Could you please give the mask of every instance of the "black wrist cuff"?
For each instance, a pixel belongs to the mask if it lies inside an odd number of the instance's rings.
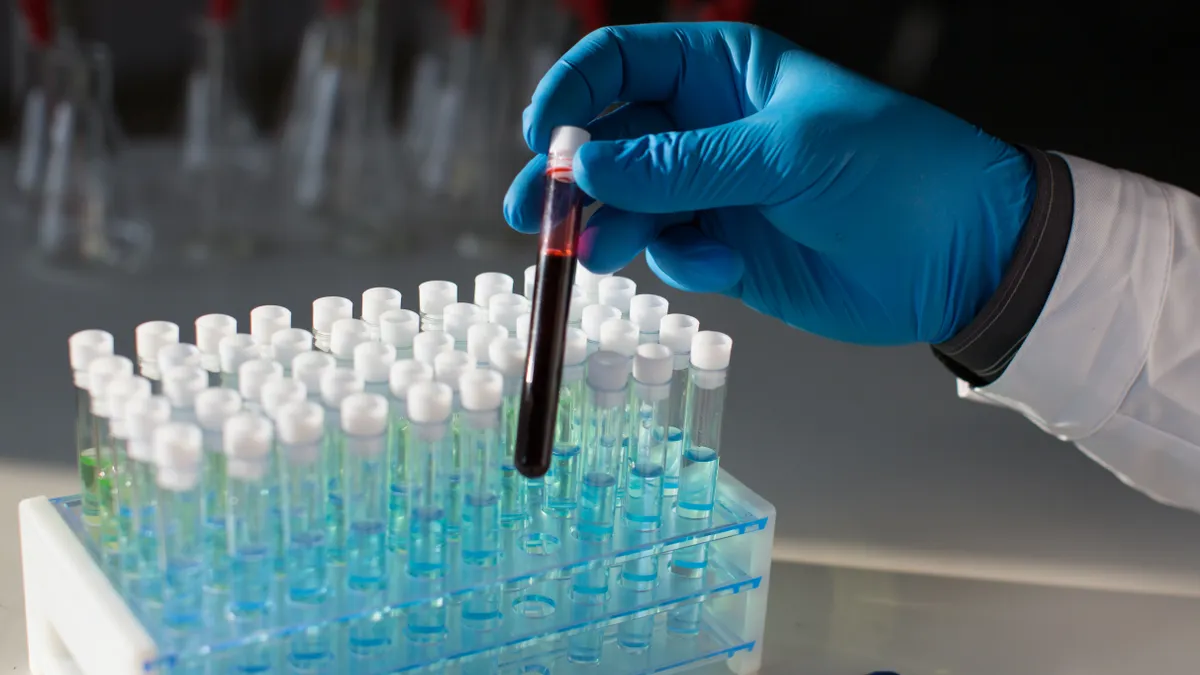
[[[1068,165],[1062,157],[1024,146],[1033,163],[1036,183],[1035,199],[1012,259],[997,290],[975,319],[952,338],[933,347],[934,355],[959,378],[973,386],[984,386],[997,380],[1014,357],[1038,318],[1057,278],[1070,235],[1074,211],[1073,183]]]

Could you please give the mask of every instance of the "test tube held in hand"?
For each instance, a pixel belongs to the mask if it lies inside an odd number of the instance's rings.
[[[576,266],[578,241],[582,228],[582,193],[574,182],[573,161],[575,152],[591,138],[586,130],[574,127],[560,127],[553,130],[546,172],[546,193],[538,265],[533,298],[532,326],[516,434],[514,465],[528,478],[541,478],[550,468],[556,425],[556,400],[560,385],[571,294]]]

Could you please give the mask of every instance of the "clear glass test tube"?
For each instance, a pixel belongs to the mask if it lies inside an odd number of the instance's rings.
[[[630,278],[619,276],[610,276],[600,280],[598,284],[598,303],[614,307],[621,311],[622,318],[628,319],[630,315],[630,304],[632,299],[636,294],[637,284]]]
[[[583,311],[581,322],[581,326],[584,331],[588,341],[587,351],[589,356],[600,350],[601,330],[602,326],[609,321],[621,318],[620,310],[606,305],[594,304],[586,307]]]
[[[92,418],[94,422],[91,447],[95,448],[95,455],[90,458],[93,464],[91,481],[87,480],[85,471],[85,484],[91,484],[95,503],[98,509],[98,527],[96,532],[102,551],[115,552],[117,544],[117,522],[112,499],[115,476],[115,463],[113,439],[111,433],[111,414],[107,392],[108,388],[118,379],[130,377],[133,373],[133,364],[129,359],[118,356],[104,356],[96,359],[90,364],[88,372],[88,383]]]
[[[162,371],[162,379],[161,386],[162,392],[172,404],[172,421],[192,424],[197,422],[195,406],[196,397],[203,391],[208,388],[208,373],[203,368],[197,366],[172,366]]]
[[[177,342],[164,345],[158,350],[157,356],[158,372],[161,378],[165,378],[166,374],[170,369],[182,366],[196,368],[202,368],[202,357],[198,347],[190,343]]]
[[[135,344],[139,374],[151,380],[155,393],[160,393],[160,384],[161,374],[158,368],[158,351],[165,345],[176,343],[180,340],[178,324],[166,321],[149,321],[138,325],[135,330]]]
[[[330,343],[333,325],[339,320],[353,318],[353,303],[350,299],[338,296],[324,296],[313,301],[312,306],[314,345],[315,349],[325,352],[330,351]]]
[[[630,301],[630,320],[637,328],[639,333],[638,344],[655,343],[659,342],[660,325],[663,318],[668,314],[669,302],[661,296],[650,294],[640,294],[634,296]]]
[[[474,283],[474,291],[473,300],[474,304],[481,308],[486,312],[489,305],[490,298],[496,295],[512,293],[514,286],[514,279],[509,275],[497,272],[485,272],[476,275]]]
[[[325,463],[325,475],[328,481],[328,507],[327,511],[328,549],[332,561],[343,563],[345,550],[344,507],[342,483],[344,470],[343,461],[345,445],[345,438],[340,417],[342,403],[347,397],[364,391],[364,384],[361,378],[351,370],[343,368],[335,368],[324,373],[321,377],[320,388],[325,414],[326,431],[324,440],[325,448],[323,455]]]
[[[127,405],[131,401],[150,397],[150,382],[144,378],[132,375],[122,375],[107,386],[105,394],[110,413],[109,417],[113,464],[110,496],[114,517],[101,528],[102,539],[116,537],[116,549],[112,558],[105,561],[112,564],[112,571],[118,571],[127,560],[124,554],[132,548],[137,538],[133,528],[132,511],[138,507],[134,499],[139,495],[127,486],[126,476],[131,469],[128,453],[129,434],[126,422]]]
[[[443,331],[443,312],[446,306],[458,301],[458,290],[457,285],[448,281],[437,280],[423,282],[418,288],[422,331]]]
[[[229,335],[221,339],[218,346],[220,365],[220,386],[234,390],[239,390],[238,372],[242,364],[259,357],[260,353],[252,337],[248,334],[237,333],[239,334]]]
[[[250,313],[250,335],[260,351],[260,358],[271,358],[270,347],[272,336],[276,333],[292,327],[292,312],[287,308],[280,305],[262,305],[252,309]]]
[[[664,478],[664,494],[670,498],[678,493],[680,463],[682,458],[685,409],[685,399],[688,388],[688,372],[690,364],[691,342],[700,327],[699,321],[694,317],[683,314],[669,314],[660,321],[659,343],[672,350],[674,372],[668,407],[668,419],[667,456]]]
[[[380,336],[380,316],[387,311],[398,310],[402,308],[402,293],[396,289],[385,287],[376,287],[364,291],[362,295],[362,320],[367,324],[371,339],[378,340]]]
[[[488,351],[492,342],[508,337],[508,331],[502,326],[490,322],[472,325],[468,331],[467,352],[475,361],[476,367],[481,368],[489,367],[490,362]]]
[[[95,480],[96,454],[93,433],[95,425],[88,386],[88,368],[98,358],[114,355],[114,339],[111,333],[99,330],[85,330],[73,334],[68,341],[69,354],[76,394],[76,409],[75,432],[77,467],[81,483],[82,504],[81,508],[84,521],[89,527],[98,526],[100,512]]]
[[[408,539],[407,523],[409,506],[407,488],[408,450],[411,436],[407,400],[409,391],[415,384],[433,381],[433,369],[427,365],[411,359],[406,359],[395,362],[390,369],[389,382],[390,393],[389,406],[391,418],[388,442],[387,475],[389,479],[389,523],[388,544],[390,549],[396,551],[407,551]]]
[[[160,574],[163,581],[163,622],[170,629],[180,631],[194,630],[203,624],[204,590],[204,551],[205,541],[201,510],[201,495],[202,434],[199,427],[190,423],[170,423],[157,428],[154,433],[157,495],[156,522],[160,555]]]
[[[350,588],[357,591],[375,591],[384,589],[387,579],[387,549],[385,544],[387,503],[386,456],[385,450],[388,419],[387,399],[380,395],[362,392],[348,396],[342,402],[340,412],[344,441],[344,482],[347,582]]]
[[[396,350],[391,345],[380,342],[367,342],[358,345],[355,349],[353,363],[355,373],[364,381],[364,391],[386,397],[389,393],[389,379],[391,366],[396,362]]]
[[[296,357],[302,354],[313,350],[314,342],[314,335],[306,330],[299,328],[288,328],[274,333],[270,339],[270,358],[282,365],[284,377],[292,377],[292,365]]]
[[[196,418],[202,432],[202,444],[204,452],[202,463],[202,479],[203,491],[201,509],[205,528],[208,574],[205,582],[209,593],[220,594],[229,590],[229,563],[227,541],[227,463],[223,438],[223,429],[227,421],[242,410],[241,396],[234,390],[222,387],[211,387],[197,394],[195,401]]]
[[[430,331],[422,332],[413,338],[413,358],[433,368],[435,359],[438,355],[445,352],[450,352],[454,350],[454,340],[449,334],[442,331]]]
[[[273,379],[282,378],[283,374],[282,365],[276,361],[264,358],[256,358],[243,362],[238,369],[238,390],[242,398],[244,409],[255,412],[263,412],[261,393],[265,384]]]
[[[129,496],[123,505],[128,511],[127,518],[129,538],[122,552],[122,582],[125,589],[141,602],[157,602],[162,598],[157,589],[158,570],[158,555],[155,507],[157,497],[154,480],[155,472],[154,430],[170,421],[171,406],[164,396],[137,397],[126,403],[125,420],[128,436],[127,449],[127,469],[120,478],[124,481],[123,491]]]
[[[423,382],[415,385],[408,391],[408,412],[410,420],[410,439],[407,468],[409,507],[408,574],[412,577],[427,579],[440,579],[444,577],[447,565],[446,508],[448,476],[447,468],[451,438],[449,425],[452,411],[452,390],[447,385],[437,382]],[[407,616],[406,635],[413,642],[430,642],[442,639],[446,633],[446,608],[439,600],[427,606],[411,608]]]
[[[503,378],[498,372],[490,370],[470,370],[460,376],[460,397],[462,408],[459,434],[462,440],[462,487],[464,502],[462,521],[462,542],[461,547],[464,563],[471,565],[492,566],[498,563],[500,555],[500,524],[499,511],[501,484],[500,412],[503,400]]]
[[[489,300],[488,313],[490,322],[502,326],[511,334],[515,334],[517,318],[530,312],[531,308],[529,300],[523,296],[513,293],[493,295]]]
[[[413,359],[413,341],[420,330],[420,319],[418,313],[405,309],[395,309],[383,313],[379,319],[380,342],[392,346],[396,351],[396,360]]]
[[[468,334],[470,327],[476,324],[486,323],[488,319],[488,312],[481,307],[472,303],[458,302],[446,306],[443,311],[443,329],[454,338],[456,350],[465,352],[467,348]]]
[[[330,343],[330,353],[335,357],[339,368],[353,368],[354,352],[358,345],[372,341],[370,328],[364,321],[356,319],[340,319],[333,324]]]
[[[513,459],[517,420],[521,397],[521,389],[526,351],[524,344],[514,337],[493,341],[489,349],[491,367],[499,372],[504,380],[504,397],[501,415],[501,429],[503,448],[501,463],[501,502],[500,509],[502,526],[508,528],[522,528],[528,519],[528,495],[524,478],[516,469]]]
[[[627,418],[628,382],[631,372],[631,359],[615,352],[600,351],[587,358],[587,404],[583,434],[582,481],[576,532],[583,539],[599,540],[611,537],[614,529],[617,506],[617,486],[622,467],[622,450],[621,445]]]
[[[551,467],[544,480],[543,510],[554,517],[570,518],[575,512],[580,497],[580,462],[585,396],[584,374],[587,355],[587,337],[580,328],[568,328],[562,378],[559,394],[554,452]]]
[[[450,456],[446,465],[448,482],[446,525],[447,536],[454,540],[458,538],[462,522],[463,499],[462,480],[466,458],[465,439],[462,432],[462,415],[463,411],[459,385],[461,376],[474,368],[474,361],[465,352],[449,351],[438,354],[434,361],[434,378],[452,389],[452,406]]]
[[[245,619],[260,618],[266,615],[271,600],[274,564],[271,558],[275,537],[271,527],[275,520],[271,517],[269,483],[270,456],[274,441],[273,426],[265,416],[252,412],[241,412],[229,418],[223,426],[223,444],[226,457],[227,479],[227,501],[226,506],[228,549],[231,558],[229,611],[235,617]]]
[[[201,366],[210,373],[209,384],[215,386],[220,384],[221,363],[220,344],[223,339],[237,334],[237,321],[234,317],[223,314],[207,314],[199,317],[194,321],[195,343],[201,353]]]

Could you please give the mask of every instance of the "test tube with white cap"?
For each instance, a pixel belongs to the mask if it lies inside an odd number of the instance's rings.
[[[307,401],[307,391],[305,385],[297,380],[281,377],[273,377],[263,384],[259,394],[261,409],[265,416],[273,422],[277,422],[277,416],[280,409],[289,404]],[[282,503],[284,486],[280,483],[276,483],[275,478],[281,475],[283,456],[274,452],[271,459],[271,472],[272,480],[267,487],[271,492],[271,513],[273,518],[277,519],[277,524],[272,528],[276,533],[274,556],[277,574],[285,573],[286,544],[282,524],[284,513]]]
[[[291,370],[294,359],[301,354],[313,351],[314,339],[313,334],[306,330],[299,328],[289,328],[276,332],[271,336],[270,349],[270,357],[282,365],[284,377],[291,377]]]
[[[614,307],[620,310],[623,318],[629,318],[631,300],[636,294],[636,283],[630,278],[619,276],[612,276],[600,280],[598,286],[598,303]]]
[[[500,509],[502,526],[508,528],[518,528],[524,525],[528,517],[528,495],[524,478],[517,470],[514,461],[514,449],[517,421],[521,403],[522,385],[525,370],[526,346],[515,337],[493,341],[489,349],[490,366],[499,372],[504,380],[504,399],[502,409],[502,432],[503,450],[501,460],[501,500]]]
[[[421,330],[426,331],[438,331],[443,330],[443,312],[446,306],[458,301],[458,292],[457,285],[448,281],[435,280],[424,282],[418,286],[421,321]]]
[[[449,426],[452,409],[452,391],[446,384],[430,381],[416,384],[409,390],[407,399],[411,433],[410,438],[407,494],[409,498],[408,533],[408,573],[412,578],[437,579],[445,575],[447,564],[446,523],[447,475],[451,432]],[[410,639],[420,643],[439,640],[446,633],[446,608],[439,602],[426,607],[412,609],[408,611],[406,633]]]
[[[511,293],[495,295],[489,300],[488,313],[490,322],[498,324],[505,328],[511,334],[515,331],[517,318],[522,315],[530,312],[531,306],[528,299],[518,294]]]
[[[601,327],[610,320],[620,319],[621,315],[620,310],[606,305],[594,304],[586,307],[583,312],[581,326],[587,336],[588,344],[588,356],[600,350]]]
[[[581,328],[582,324],[582,318],[584,310],[593,303],[589,302],[582,288],[577,284],[572,287],[568,315],[568,327]]]
[[[203,618],[205,541],[201,510],[201,484],[202,444],[201,431],[195,424],[175,422],[160,426],[154,432],[157,496],[156,511],[160,567],[159,573],[163,581],[163,622],[169,629],[185,631],[201,627]]]
[[[338,368],[353,368],[354,351],[357,346],[363,343],[372,341],[369,326],[363,321],[355,319],[340,319],[333,324],[330,345],[330,351],[337,361]]]
[[[581,264],[576,267],[575,282],[583,291],[587,304],[597,304],[601,302],[600,299],[599,286],[600,282],[612,276],[611,274],[595,274],[588,270]]]
[[[631,373],[632,359],[621,354],[602,350],[587,358],[587,410],[583,433],[582,483],[576,532],[582,539],[601,540],[611,537],[615,525],[617,488],[622,462],[622,450],[621,445],[627,418],[628,382]]]
[[[305,385],[308,399],[321,404],[321,379],[324,373],[336,369],[336,360],[329,354],[318,351],[310,351],[298,355],[292,360],[291,367],[292,378]]]
[[[435,358],[441,353],[454,351],[454,338],[447,333],[440,331],[426,331],[415,336],[413,340],[413,358],[433,368]]]
[[[122,528],[127,530],[129,538],[122,545],[122,570],[124,587],[139,598],[157,599],[158,595],[155,581],[158,572],[155,513],[156,490],[155,479],[154,431],[170,421],[171,405],[164,396],[149,396],[130,399],[125,406],[125,423],[128,439],[126,450],[128,462],[120,478],[123,483],[122,489],[129,497],[123,506],[129,513],[122,515]]]
[[[570,516],[578,505],[580,485],[580,454],[584,397],[584,373],[587,356],[587,338],[583,331],[577,328],[568,328],[566,336],[562,379],[558,400],[558,410],[556,420],[556,433],[551,467],[544,479],[544,493],[543,510],[550,515],[565,518]]]
[[[344,534],[342,481],[343,467],[344,436],[340,415],[342,402],[349,396],[364,391],[365,383],[354,371],[342,367],[324,372],[321,377],[320,388],[324,408],[326,425],[324,458],[328,497],[327,521],[328,533],[327,546],[332,561],[339,562],[344,561]]]
[[[321,604],[328,595],[328,569],[326,547],[326,493],[327,485],[321,461],[322,441],[324,434],[324,408],[308,399],[288,402],[277,411],[276,418],[281,474],[284,540],[286,544],[286,573],[288,597],[292,602],[306,605]]]
[[[473,303],[486,310],[489,306],[490,299],[493,295],[512,293],[514,286],[514,279],[507,274],[496,272],[487,272],[479,274],[475,277]]]
[[[117,548],[123,552],[134,540],[132,525],[132,511],[137,505],[130,500],[135,496],[127,488],[125,476],[129,470],[128,447],[129,436],[126,421],[127,406],[130,401],[151,397],[150,383],[146,378],[132,375],[123,375],[111,381],[106,390],[107,406],[110,412],[110,429],[112,441],[113,473],[110,499],[115,517],[101,526],[101,541],[116,541]]]
[[[372,339],[378,339],[380,332],[379,328],[381,315],[389,311],[397,310],[402,308],[402,293],[396,289],[385,287],[375,287],[364,291],[362,295],[362,319],[367,325]]]
[[[333,325],[339,320],[353,318],[353,302],[348,298],[337,296],[324,296],[313,301],[312,306],[314,345],[315,349],[322,351],[329,351]]]
[[[220,593],[229,589],[229,571],[226,530],[227,474],[223,432],[225,423],[241,411],[242,402],[241,397],[236,391],[225,388],[211,387],[197,394],[195,401],[196,418],[202,432],[202,444],[204,452],[202,471],[202,481],[204,492],[202,499],[202,511],[206,533],[209,570],[206,585],[211,591]]]
[[[270,421],[260,414],[246,411],[234,415],[225,421],[222,434],[227,467],[227,501],[226,505],[228,544],[230,559],[230,615],[243,619],[265,616],[271,596],[274,567],[271,557],[275,538],[270,526],[277,521],[270,517],[269,491],[265,489],[269,478],[270,456],[274,441],[273,427]],[[244,656],[255,663],[238,664],[243,666],[255,666],[270,656],[252,651]],[[270,669],[269,660],[259,672]]]
[[[291,327],[292,313],[288,308],[278,305],[262,305],[252,309],[250,313],[250,334],[260,351],[260,356],[270,358],[271,337],[276,333]]]
[[[408,520],[407,472],[410,421],[407,404],[408,392],[415,384],[433,381],[433,369],[427,365],[412,359],[404,359],[394,363],[390,369],[389,380],[390,395],[389,408],[391,416],[387,474],[390,485],[389,510],[389,547],[398,551],[406,550],[408,534],[406,529]]]
[[[358,345],[355,349],[353,361],[355,373],[364,381],[364,392],[385,396],[389,395],[389,382],[390,370],[396,359],[396,349],[390,345],[378,342],[367,342]]]
[[[187,343],[177,342],[171,344],[163,345],[158,351],[157,357],[158,371],[160,378],[164,377],[168,370],[174,367],[181,366],[202,368],[202,356],[197,346]]]
[[[466,352],[475,360],[476,367],[481,368],[488,367],[490,360],[488,351],[492,342],[508,337],[508,331],[502,326],[491,322],[472,325],[468,331],[467,346]]]
[[[92,362],[99,358],[114,355],[114,338],[109,332],[94,329],[76,332],[68,340],[69,355],[76,395],[76,409],[75,432],[77,466],[82,486],[84,521],[95,525],[99,514],[99,507],[94,490],[96,448],[94,436],[95,426],[88,386],[88,370]]]
[[[159,350],[165,345],[179,342],[180,338],[178,324],[166,321],[149,321],[138,325],[135,330],[135,347],[137,356],[139,373],[151,381],[156,394],[159,391],[158,383],[160,376],[157,359]]]
[[[238,389],[243,401],[243,406],[246,410],[254,412],[262,412],[261,392],[264,385],[271,379],[282,378],[283,372],[282,365],[273,360],[261,358],[247,360],[238,367]]]
[[[492,566],[498,563],[500,554],[500,521],[499,517],[501,448],[500,443],[500,413],[503,395],[503,378],[498,372],[491,370],[468,370],[460,376],[459,387],[462,408],[460,430],[463,456],[462,473],[464,504],[462,519],[462,545],[463,563],[470,565]]]
[[[536,280],[537,264],[526,267],[523,274],[523,293],[524,297],[532,301]]]
[[[659,341],[660,324],[662,320],[668,313],[669,303],[665,297],[651,294],[640,294],[633,297],[630,302],[630,320],[637,328],[639,332],[638,344],[655,343]]]
[[[183,423],[196,423],[195,401],[198,394],[208,388],[208,373],[203,368],[196,366],[179,365],[162,370],[162,392],[170,402],[172,407],[172,421]]]
[[[467,347],[467,334],[472,325],[488,322],[488,312],[481,307],[471,303],[460,302],[447,305],[443,311],[443,321],[444,331],[453,337],[455,341],[455,348],[461,351],[465,351]]]
[[[395,348],[397,360],[413,358],[413,340],[420,331],[420,322],[419,315],[411,310],[396,309],[385,312],[379,317],[379,325],[380,341]]]
[[[683,314],[669,314],[661,319],[659,333],[659,343],[672,350],[674,371],[668,406],[668,420],[667,455],[664,478],[664,495],[669,496],[677,495],[679,483],[679,470],[683,449],[685,405],[692,340],[699,330],[699,321],[694,317]]]
[[[112,355],[95,358],[89,365],[87,379],[92,417],[94,422],[92,447],[83,456],[83,481],[85,490],[83,511],[86,517],[94,513],[92,522],[103,530],[108,522],[117,516],[112,509],[112,482],[114,478],[114,462],[110,423],[111,412],[108,406],[107,389],[116,379],[133,375],[133,363],[125,357]]]
[[[201,354],[201,366],[210,373],[210,385],[218,385],[220,380],[221,364],[219,344],[223,338],[237,334],[237,318],[223,314],[215,313],[200,316],[194,321],[195,343]]]
[[[600,326],[599,350],[604,351],[614,352],[631,359],[634,357],[638,344],[638,331],[632,322],[624,319],[610,319]]]
[[[341,423],[345,438],[344,472],[345,528],[346,533],[345,554],[348,587],[357,591],[375,591],[384,589],[387,579],[386,548],[388,487],[386,465],[386,434],[388,423],[388,405],[386,397],[376,394],[361,392],[346,397],[342,402],[340,410]]]
[[[448,489],[446,523],[447,535],[453,539],[458,537],[462,516],[461,478],[465,459],[464,440],[461,434],[461,416],[462,410],[459,386],[461,376],[475,367],[474,360],[464,352],[456,351],[449,351],[438,354],[434,362],[434,380],[447,385],[452,390],[452,414],[451,427],[452,431],[451,454],[447,466],[449,484]]]
[[[218,347],[221,373],[220,386],[235,390],[239,390],[238,373],[242,363],[259,358],[261,353],[251,336],[239,333],[222,338]]]

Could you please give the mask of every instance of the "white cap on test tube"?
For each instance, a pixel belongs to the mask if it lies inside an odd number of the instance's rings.
[[[75,387],[86,388],[86,374],[91,362],[100,357],[114,355],[114,338],[112,334],[102,330],[91,329],[77,332],[70,336],[68,345],[71,369],[75,374]]]
[[[621,318],[621,312],[616,308],[601,304],[596,304],[586,307],[583,312],[582,327],[589,342],[599,343],[601,339],[601,327],[608,321]]]
[[[200,468],[203,454],[202,447],[202,434],[200,428],[194,424],[186,423],[168,423],[155,428],[153,435],[154,458],[157,469],[155,479],[158,486],[166,490],[180,492],[193,489],[199,484]]]
[[[573,159],[575,154],[580,147],[591,140],[591,135],[586,129],[572,126],[560,126],[551,130],[549,153],[550,158],[563,158],[569,162]]]
[[[106,389],[107,407],[110,412],[110,433],[117,438],[128,438],[124,419],[127,403],[133,399],[150,397],[151,393],[150,381],[146,378],[134,375],[122,375],[112,381]]]
[[[515,336],[528,346],[532,325],[532,315],[529,313],[524,313],[517,317],[515,324]]]
[[[503,378],[500,373],[489,369],[482,369],[469,371],[462,374],[457,385],[460,391],[461,404],[464,410],[471,411],[484,411],[493,410],[499,407],[502,401],[503,393]]]
[[[187,409],[194,408],[197,396],[208,387],[208,372],[197,366],[180,365],[165,369],[162,375],[162,392],[168,399],[173,407],[179,409]]]
[[[634,357],[638,344],[638,331],[632,322],[622,319],[611,319],[600,326],[599,350],[618,353],[629,358]]]
[[[584,295],[589,304],[595,304],[599,302],[599,284],[602,280],[610,277],[612,275],[601,275],[595,274],[588,270],[581,264],[577,264],[575,278],[575,285],[579,286],[584,292]]]
[[[214,313],[201,316],[194,321],[195,343],[201,353],[202,365],[205,369],[211,372],[219,372],[221,368],[220,363],[220,342],[226,337],[237,334],[237,319],[225,314]]]
[[[279,440],[282,444],[307,446],[306,450],[310,451],[310,455],[297,455],[297,449],[289,449],[285,456],[291,461],[308,464],[319,458],[319,449],[312,446],[321,440],[324,431],[325,419],[324,408],[314,402],[306,400],[288,403],[279,408],[276,413],[276,427]]]
[[[229,388],[211,387],[199,392],[194,401],[194,408],[197,421],[204,430],[218,432],[222,430],[224,425],[227,420],[240,412],[242,408],[241,395]]]
[[[495,323],[502,326],[511,333],[515,331],[516,319],[522,314],[528,312],[530,308],[529,301],[523,296],[514,293],[495,295],[490,299],[488,309],[490,322]]]
[[[457,389],[460,377],[465,373],[475,368],[475,360],[466,353],[459,351],[447,351],[437,355],[434,362],[434,372],[436,381],[446,384],[453,389]]]
[[[251,412],[241,412],[229,418],[222,427],[223,450],[227,457],[226,472],[229,477],[242,480],[260,480],[266,476],[269,466],[268,458],[272,447],[274,438],[273,427],[270,421],[262,415]]]
[[[587,363],[587,383],[596,395],[598,404],[609,406],[623,402],[632,367],[632,359],[617,353],[605,351],[599,351],[589,357]]]
[[[339,408],[343,400],[349,395],[362,392],[365,386],[361,377],[351,370],[343,368],[337,368],[321,374],[320,390],[323,403],[329,408]]]
[[[458,302],[446,306],[443,310],[443,330],[452,336],[457,343],[465,343],[467,339],[467,334],[471,326],[480,323],[488,322],[488,312],[481,307],[472,303]]]
[[[391,345],[378,342],[366,342],[360,344],[355,348],[353,362],[354,371],[367,383],[384,383],[388,381],[390,369],[396,358],[396,349]]]
[[[284,365],[288,370],[297,355],[312,351],[314,343],[314,335],[308,331],[300,328],[289,328],[274,333],[271,337],[271,355],[273,359]]]
[[[282,377],[272,379],[265,383],[260,392],[261,408],[268,418],[273,420],[277,419],[278,411],[284,406],[294,402],[302,402],[307,400],[307,389],[305,385],[297,380]]]
[[[420,321],[418,313],[404,309],[394,309],[383,313],[379,318],[379,333],[380,341],[390,345],[399,350],[406,350],[411,349],[414,337],[420,332]]]
[[[523,287],[524,297],[532,301],[536,281],[537,265],[531,265],[524,269],[523,278]]]
[[[256,344],[262,347],[268,347],[271,343],[272,336],[276,333],[291,327],[292,313],[288,308],[278,305],[264,305],[253,308],[250,313],[250,333]]]
[[[402,293],[396,289],[385,287],[376,287],[364,291],[362,295],[362,320],[373,326],[379,325],[379,317],[385,312],[402,308]]]
[[[315,299],[312,304],[313,332],[328,337],[332,330],[333,324],[340,319],[353,319],[353,302],[348,298],[337,296],[326,296]]]
[[[522,376],[524,372],[527,349],[526,345],[516,338],[504,338],[493,342],[489,348],[489,361],[491,366],[507,378]]]
[[[659,330],[659,343],[671,349],[675,355],[690,354],[692,339],[699,330],[699,321],[694,317],[684,314],[669,314],[660,319]]]
[[[601,280],[598,287],[599,303],[617,308],[624,317],[629,315],[631,299],[636,295],[636,282],[626,277],[612,276]]]
[[[161,377],[173,367],[182,366],[202,367],[202,357],[198,346],[186,343],[179,342],[171,344],[164,345],[158,350],[157,361],[158,369]]]
[[[732,338],[726,334],[714,331],[700,331],[693,336],[691,344],[691,354],[690,358],[692,366],[700,370],[717,371],[728,369],[730,363],[732,344]]]
[[[157,379],[157,358],[159,350],[165,345],[179,342],[179,325],[166,321],[150,321],[138,325],[135,330],[135,347],[138,360],[143,369],[149,368],[149,372],[144,373],[148,376]]]
[[[260,358],[244,362],[238,369],[238,384],[239,392],[245,401],[260,402],[262,388],[270,379],[282,377],[283,371],[282,366],[274,360]]]
[[[445,422],[450,416],[452,409],[453,393],[450,387],[442,383],[430,381],[415,384],[408,392],[407,406],[409,419],[414,423],[427,424]]]
[[[236,334],[224,337],[219,344],[220,367],[221,373],[237,373],[241,365],[247,361],[259,358],[261,352],[257,347],[252,337],[247,334]]]
[[[635,380],[642,384],[654,386],[669,384],[673,375],[673,352],[668,348],[660,344],[649,343],[638,346],[635,354],[632,373]]]
[[[127,401],[123,415],[128,441],[126,448],[128,456],[135,461],[150,462],[154,461],[153,450],[153,430],[170,421],[171,405],[164,396],[147,396],[132,399]]]
[[[490,363],[488,352],[491,342],[508,337],[508,330],[496,323],[479,323],[471,326],[468,331],[467,344],[467,352],[475,361],[477,365]]]
[[[412,346],[415,359],[432,367],[438,354],[454,350],[454,338],[447,333],[440,331],[428,331],[421,333],[414,337]]]
[[[434,372],[431,366],[412,359],[404,359],[393,363],[389,375],[389,390],[394,397],[402,400],[407,398],[409,390],[418,383],[433,381]]]
[[[474,304],[486,309],[490,298],[494,295],[513,292],[514,284],[514,279],[509,275],[497,272],[486,272],[476,275],[474,285]]]
[[[660,332],[661,321],[668,313],[669,304],[666,298],[652,294],[640,294],[633,297],[630,302],[630,320],[637,328],[640,333],[649,333],[656,334]]]
[[[95,415],[106,418],[110,416],[107,391],[111,384],[119,378],[133,375],[133,363],[128,359],[122,356],[110,355],[96,358],[90,363],[87,378],[91,412]]]
[[[457,302],[458,298],[458,292],[457,285],[449,281],[437,280],[423,282],[418,288],[420,313],[425,316],[440,316],[447,305]]]
[[[336,361],[331,355],[316,351],[312,351],[297,355],[291,362],[292,378],[304,384],[311,397],[320,396],[321,380],[323,373],[334,370],[336,366]]]
[[[576,366],[583,364],[586,360],[587,356],[587,336],[583,329],[568,327],[566,332],[563,362],[565,367]]]
[[[361,320],[353,319],[339,319],[333,324],[330,343],[330,351],[338,359],[344,361],[351,361],[354,356],[354,351],[359,344],[371,341],[370,329],[367,323]]]
[[[340,405],[340,413],[342,430],[348,434],[358,436],[377,436],[382,434],[386,431],[388,422],[388,403],[386,398],[377,394],[361,392],[347,396]],[[360,447],[357,443],[348,447]],[[384,449],[380,445],[379,450]]]

